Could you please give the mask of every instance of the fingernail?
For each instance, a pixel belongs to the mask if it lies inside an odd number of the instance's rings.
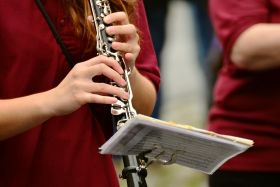
[[[118,102],[118,99],[113,97],[111,100],[111,104],[114,104]]]
[[[129,93],[127,92],[125,92],[124,96],[126,97],[123,99],[129,99]]]
[[[112,28],[111,27],[107,27],[106,30],[107,34],[109,34],[109,36],[112,32]]]
[[[91,16],[89,16],[87,17],[88,21],[94,22],[93,21],[93,17]]]
[[[103,19],[106,24],[108,21],[109,21],[107,16],[105,17],[103,18],[105,19]]]
[[[122,80],[122,85],[120,86],[126,86],[127,84],[128,83],[124,80]]]

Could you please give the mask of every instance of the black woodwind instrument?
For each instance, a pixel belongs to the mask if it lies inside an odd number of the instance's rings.
[[[89,0],[93,20],[92,21],[95,27],[96,31],[96,39],[97,45],[96,47],[98,55],[102,55],[113,58],[120,64],[124,71],[123,77],[127,83],[125,87],[121,87],[129,93],[129,99],[125,100],[117,97],[117,103],[111,105],[111,113],[113,117],[113,122],[116,129],[120,128],[124,125],[126,121],[135,117],[137,113],[132,104],[132,99],[133,95],[129,79],[130,69],[126,65],[123,58],[120,53],[112,48],[112,43],[116,38],[113,36],[109,36],[105,31],[108,26],[103,20],[105,16],[111,13],[110,3],[109,0]],[[128,155],[130,156],[122,156],[124,165],[124,168],[120,177],[127,180],[128,187],[146,187],[147,185],[145,179],[147,175],[146,164],[146,159],[144,155],[145,154],[141,154],[137,156]],[[110,84],[115,86],[119,86],[111,80]]]

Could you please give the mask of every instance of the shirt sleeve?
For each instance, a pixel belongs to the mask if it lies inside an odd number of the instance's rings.
[[[139,5],[138,3],[136,18],[135,22],[138,29],[139,29],[140,35],[140,44],[141,50],[139,55],[136,61],[136,66],[140,73],[147,78],[152,81],[157,91],[159,88],[160,80],[160,76],[159,69],[151,37],[149,30],[148,24],[144,7],[143,1],[139,0]]]
[[[255,24],[268,22],[268,1],[264,0],[241,0],[243,1],[235,0],[210,0],[209,9],[210,7],[210,14],[215,31],[223,47],[224,52],[224,56],[226,59],[226,61],[230,61],[229,58],[233,44],[240,35],[244,31]]]

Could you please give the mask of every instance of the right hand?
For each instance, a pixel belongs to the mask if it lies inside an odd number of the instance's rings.
[[[115,82],[120,86],[125,86],[126,84],[125,80],[122,78],[123,70],[117,61],[114,60],[114,59],[103,56],[98,56],[83,62],[76,64],[73,68],[59,85],[55,89],[50,90],[52,113],[56,116],[68,114],[78,109],[83,105],[88,103],[111,104],[115,103],[117,100],[113,95],[124,99],[128,99],[129,95],[122,88],[118,87],[105,83],[98,83],[93,81],[94,76],[103,75],[111,80]]]

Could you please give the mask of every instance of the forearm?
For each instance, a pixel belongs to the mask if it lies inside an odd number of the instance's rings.
[[[259,70],[271,69],[273,68],[280,67],[280,24],[257,24],[242,33],[235,43],[232,49],[231,54],[231,61],[241,68],[245,69],[258,71]]]
[[[47,105],[48,102],[45,95],[48,93],[41,93],[23,97],[14,99],[4,100],[0,100],[0,139],[1,140],[5,139],[24,132],[42,123],[48,119],[52,116],[52,114]]]
[[[139,71],[135,68],[130,76],[130,80],[132,88],[133,96],[133,105],[137,111],[138,113],[146,115],[151,115],[152,112],[156,101],[156,91],[154,86],[150,80],[149,80],[138,72]]]
[[[116,98],[113,95],[123,99],[128,99],[127,93],[121,89],[112,85],[102,83],[98,83],[91,81],[95,76],[102,75],[112,80],[121,86],[125,85],[125,81],[121,75],[123,71],[119,63],[111,58],[103,56],[99,56],[77,64],[76,64],[58,86],[48,91],[19,98],[4,100],[0,100],[0,140],[16,135],[34,127],[37,125],[42,123],[52,117],[66,115],[75,111],[84,105],[89,103],[108,104],[112,104],[116,102]]]

